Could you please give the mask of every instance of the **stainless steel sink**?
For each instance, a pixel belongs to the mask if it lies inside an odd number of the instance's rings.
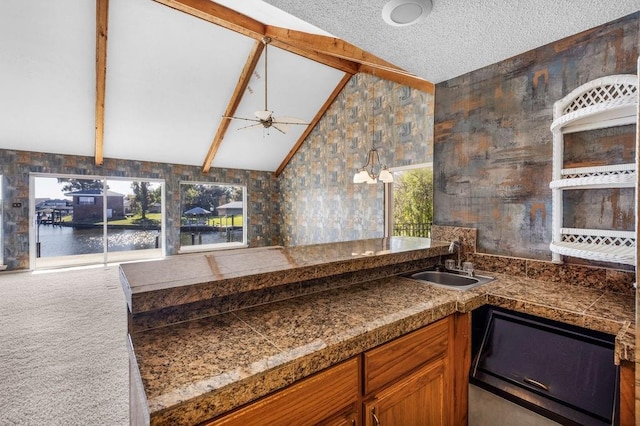
[[[415,280],[427,282],[434,285],[450,289],[463,290],[467,290],[484,284],[494,280],[494,278],[490,277],[475,275],[471,277],[454,271],[449,270],[445,271],[428,270],[412,274],[410,277]]]

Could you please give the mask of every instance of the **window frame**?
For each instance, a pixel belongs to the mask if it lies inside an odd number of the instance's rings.
[[[70,267],[101,264],[106,265],[116,263],[121,263],[140,260],[154,260],[163,258],[167,255],[166,232],[166,183],[165,179],[151,178],[129,177],[102,175],[85,175],[58,173],[29,172],[29,198],[30,202],[29,213],[30,228],[29,233],[29,248],[30,270],[45,269],[53,267]],[[97,205],[97,198],[102,198],[102,215],[104,219],[102,238],[102,253],[88,253],[103,257],[100,261],[85,262],[81,260],[77,263],[64,261],[65,255],[59,256],[61,262],[53,266],[39,266],[36,253],[36,233],[34,229],[36,225],[35,201],[35,187],[37,178],[62,178],[100,180],[103,185],[103,192],[101,196],[92,197],[94,201],[93,205]],[[159,250],[159,256],[140,257],[135,255],[138,250],[130,250],[125,253],[132,255],[119,260],[113,258],[114,254],[119,254],[124,252],[110,251],[108,247],[108,223],[107,219],[108,201],[108,190],[104,191],[104,187],[111,181],[138,182],[143,181],[161,185],[161,220],[160,247],[152,250]],[[67,259],[73,259],[73,255],[69,255]]]
[[[243,220],[242,235],[242,242],[230,242],[203,244],[187,245],[182,245],[181,239],[182,231],[180,228],[178,241],[179,245],[178,250],[178,254],[189,253],[194,253],[207,251],[230,250],[228,249],[249,248],[248,237],[248,216],[247,212],[248,208],[248,190],[247,185],[234,183],[198,181],[180,181],[179,184],[180,203],[179,222],[181,224],[183,214],[182,185],[200,185],[215,186],[236,187],[242,189]]]
[[[96,197],[92,196],[78,196],[78,204],[76,205],[96,205]]]
[[[393,183],[385,183],[384,188],[384,237],[387,238],[393,236],[393,229],[394,223],[393,212],[394,208],[393,197]],[[433,172],[434,166],[434,162],[424,162],[426,163],[421,163],[404,166],[390,167],[389,170],[391,173],[419,169],[430,168]]]

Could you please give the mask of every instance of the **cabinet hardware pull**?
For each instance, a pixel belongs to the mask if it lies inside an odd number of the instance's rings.
[[[543,383],[540,382],[526,377],[524,377],[523,380],[526,383],[546,391],[549,391],[549,387]]]
[[[374,426],[380,426],[380,422],[376,414],[375,413],[375,407],[372,407],[371,410],[371,414],[373,421]]]

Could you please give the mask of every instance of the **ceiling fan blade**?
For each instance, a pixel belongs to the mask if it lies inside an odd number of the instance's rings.
[[[239,128],[236,130],[241,130],[255,127],[262,126],[262,124],[263,123],[259,122],[258,123],[245,126]],[[255,120],[248,120],[251,121],[257,121]]]
[[[286,116],[280,116],[278,117],[274,117],[272,121],[283,124],[309,125],[307,124],[310,124],[301,119],[296,117]]]
[[[272,127],[273,127],[282,133],[285,134],[289,131],[289,125],[286,123],[277,122],[273,121],[272,123]]]
[[[228,116],[224,116],[221,118],[233,119],[249,121],[258,122],[258,123],[262,121],[258,119],[240,117]]]
[[[256,111],[254,114],[257,118],[264,121],[269,120],[273,113],[274,112],[266,110],[262,110],[260,111]]]

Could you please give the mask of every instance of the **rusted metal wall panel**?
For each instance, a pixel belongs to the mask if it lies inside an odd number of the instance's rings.
[[[546,260],[550,259],[549,243],[551,239],[551,198],[552,136],[550,130],[553,103],[577,87],[593,79],[612,74],[635,74],[638,55],[640,12],[436,85],[434,134],[435,220],[436,224],[478,228],[478,252]],[[615,132],[604,136],[582,135],[582,146],[574,146],[568,152],[569,163],[627,162],[636,155],[632,147],[634,139],[628,139],[630,132]],[[601,193],[588,195],[579,201],[587,206],[576,217],[578,223],[609,223],[617,220],[617,228],[626,228],[631,224],[634,200],[626,194]]]

